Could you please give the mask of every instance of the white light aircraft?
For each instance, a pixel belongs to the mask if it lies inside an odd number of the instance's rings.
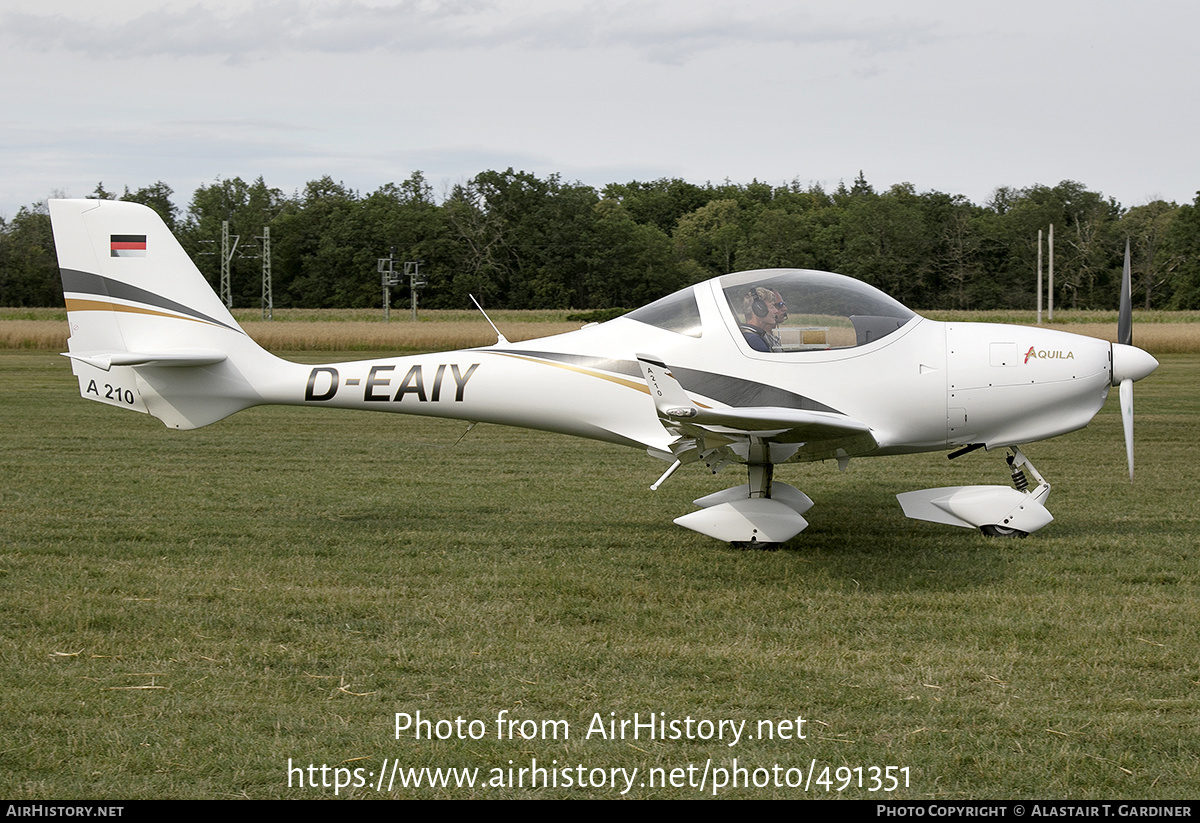
[[[715,472],[732,463],[746,466],[748,482],[694,501],[698,509],[674,522],[724,542],[770,546],[789,540],[809,525],[803,515],[814,504],[803,492],[772,478],[776,463],[836,460],[842,469],[853,458],[923,452],[1005,449],[1013,485],[926,489],[897,495],[907,517],[1024,537],[1053,520],[1045,505],[1051,488],[1021,450],[1025,444],[1084,428],[1103,405],[1111,386],[1119,386],[1130,478],[1133,474],[1132,384],[1158,367],[1155,358],[1132,345],[1128,250],[1117,343],[1040,328],[926,320],[870,285],[843,276],[810,270],[776,269],[729,274],[681,290],[615,320],[547,338],[516,343],[504,340],[483,348],[315,366],[287,362],[260,348],[242,330],[158,216],[146,206],[114,201],[55,200],[50,208],[70,327],[68,354],[83,397],[155,416],[172,429],[193,429],[261,404],[376,410],[526,427],[631,446],[669,463],[653,490],[682,465],[702,463]]]

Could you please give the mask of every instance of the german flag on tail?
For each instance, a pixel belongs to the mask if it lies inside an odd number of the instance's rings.
[[[147,252],[147,240],[146,235],[110,235],[110,251],[111,257],[145,257]]]

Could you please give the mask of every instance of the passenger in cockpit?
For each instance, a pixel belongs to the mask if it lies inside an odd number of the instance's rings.
[[[782,346],[774,330],[789,317],[786,304],[779,293],[762,286],[757,286],[748,290],[743,299],[743,313],[744,321],[738,325],[751,348],[764,352],[782,352]]]

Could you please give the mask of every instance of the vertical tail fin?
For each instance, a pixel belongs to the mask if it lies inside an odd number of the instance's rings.
[[[253,385],[257,376],[269,374],[275,358],[247,337],[155,211],[141,205],[117,201],[50,200],[50,212],[71,333],[68,353],[83,397],[154,415],[171,428],[190,429],[211,423],[263,401]]]

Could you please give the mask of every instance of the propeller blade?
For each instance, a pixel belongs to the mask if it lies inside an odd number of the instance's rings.
[[[1117,342],[1127,345],[1132,345],[1132,321],[1130,244],[1127,238],[1124,259],[1124,263],[1120,295]]]
[[[1133,415],[1133,379],[1126,378],[1121,381],[1119,389],[1119,399],[1122,418],[1130,480],[1132,484],[1134,473]]]

